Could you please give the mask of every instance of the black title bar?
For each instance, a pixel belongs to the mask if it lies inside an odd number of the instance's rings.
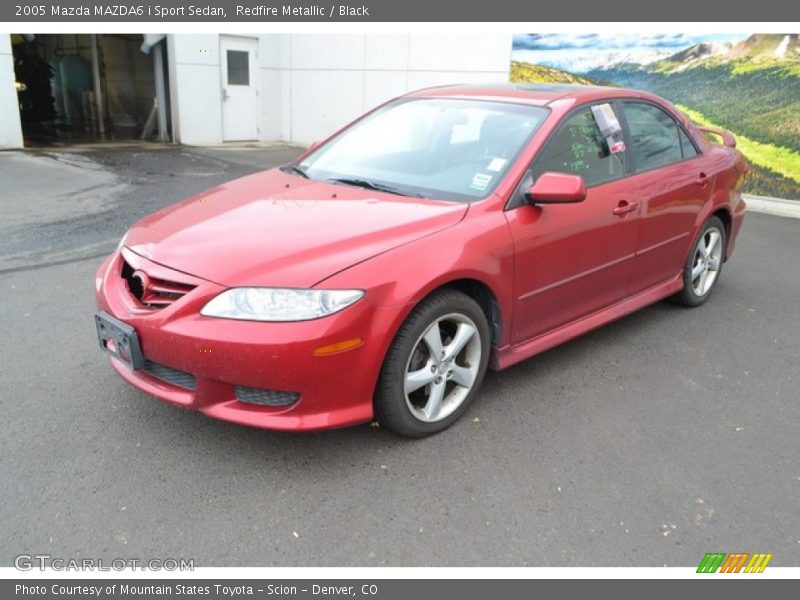
[[[742,22],[745,29],[751,29],[752,22],[789,22],[797,20],[799,12],[795,3],[784,0],[760,0],[756,3],[733,0],[722,3],[712,0],[671,0],[667,2],[644,2],[640,0],[573,0],[568,2],[505,0],[366,0],[343,3],[323,0],[269,1],[259,0],[170,0],[114,2],[103,2],[95,0],[60,0],[45,2],[38,0],[4,0],[0,5],[0,19],[4,22],[155,22],[422,22],[571,22]]]

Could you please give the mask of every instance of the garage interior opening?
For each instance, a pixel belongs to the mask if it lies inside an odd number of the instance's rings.
[[[13,34],[11,38],[16,88],[25,147],[93,143],[145,141],[171,141],[166,60],[166,45],[162,36],[135,34]]]

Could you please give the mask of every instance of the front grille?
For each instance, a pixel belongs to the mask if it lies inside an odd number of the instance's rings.
[[[141,270],[136,270],[124,260],[121,274],[131,293],[144,306],[154,309],[161,309],[170,305],[194,289],[194,285],[160,279],[152,277]]]
[[[238,400],[247,403],[265,406],[278,407],[286,407],[295,403],[300,397],[299,393],[281,391],[260,389],[243,386],[235,386],[235,395]]]
[[[196,390],[196,378],[191,374],[154,362],[150,360],[146,360],[143,370],[150,375],[156,378],[176,386],[189,390]]]

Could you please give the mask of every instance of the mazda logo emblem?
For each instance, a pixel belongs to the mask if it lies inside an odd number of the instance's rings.
[[[131,275],[132,279],[136,280],[140,283],[142,292],[142,297],[144,294],[149,288],[151,281],[147,274],[139,270],[137,270]]]

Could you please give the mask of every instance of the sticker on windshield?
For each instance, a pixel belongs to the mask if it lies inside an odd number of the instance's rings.
[[[492,159],[487,167],[488,171],[498,172],[502,170],[506,164],[507,160],[503,158],[496,157]]]
[[[485,191],[488,187],[490,183],[494,176],[483,173],[476,173],[473,177],[470,187],[479,191]]]

